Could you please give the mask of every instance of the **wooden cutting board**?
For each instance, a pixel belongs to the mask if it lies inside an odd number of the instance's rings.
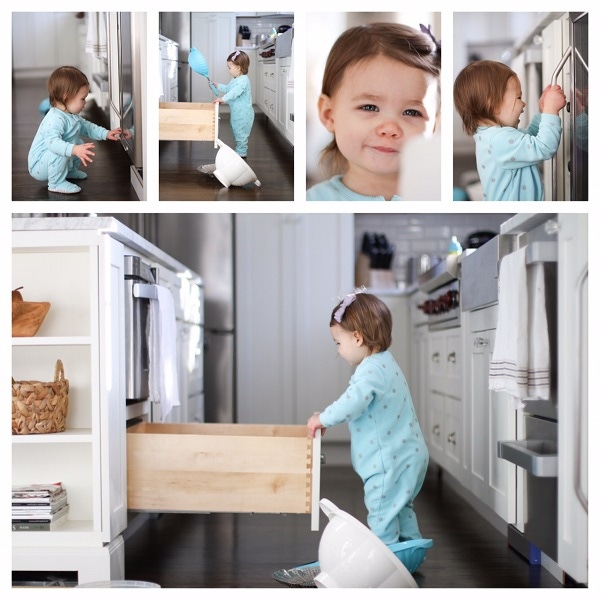
[[[44,319],[50,308],[50,302],[24,302],[13,303],[12,337],[30,337],[35,335],[39,329]],[[13,306],[18,303],[18,307]]]

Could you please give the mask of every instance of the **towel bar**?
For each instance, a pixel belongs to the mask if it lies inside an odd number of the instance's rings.
[[[558,249],[557,242],[553,241],[539,241],[530,243],[527,247],[526,256],[526,261],[527,265],[542,262],[557,262],[558,258]]]

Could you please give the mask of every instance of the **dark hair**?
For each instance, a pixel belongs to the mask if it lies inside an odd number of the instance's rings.
[[[384,56],[397,60],[406,65],[426,71],[439,79],[441,68],[441,46],[435,42],[430,34],[424,33],[406,25],[395,23],[372,23],[351,28],[342,33],[331,48],[324,71],[321,94],[332,97],[340,85],[347,69],[358,63],[371,60],[379,56]],[[335,138],[321,153],[321,162],[328,172],[333,173],[345,172],[348,163],[339,150]]]
[[[380,352],[388,349],[392,342],[392,315],[386,304],[377,297],[368,293],[357,293],[354,300],[345,308],[340,322],[335,318],[335,314],[341,306],[343,301],[339,302],[333,310],[330,319],[330,326],[339,325],[343,329],[350,332],[358,331],[362,335],[365,346],[372,352]]]
[[[236,51],[228,55],[227,62],[232,62],[241,69],[241,74],[247,74],[249,69],[250,62],[250,58],[245,52],[241,51]]]
[[[59,103],[63,105],[75,97],[79,90],[84,86],[89,86],[89,82],[87,77],[82,71],[75,67],[69,66],[62,66],[53,71],[48,80],[48,91],[50,104],[54,107]]]
[[[516,73],[505,64],[497,61],[481,60],[470,63],[462,70],[457,77],[454,84],[454,104],[463,124],[464,131],[469,135],[474,135],[479,125],[483,122],[491,122],[499,125],[496,115],[501,106],[508,83],[513,78],[517,78]]]

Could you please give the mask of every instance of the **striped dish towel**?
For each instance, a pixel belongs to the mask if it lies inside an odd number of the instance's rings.
[[[542,262],[526,266],[526,247],[502,258],[499,275],[498,320],[495,344],[490,364],[489,389],[496,391],[504,391],[514,398],[516,408],[522,408],[525,400],[548,400],[550,391],[550,359],[548,329],[545,298],[544,266]]]

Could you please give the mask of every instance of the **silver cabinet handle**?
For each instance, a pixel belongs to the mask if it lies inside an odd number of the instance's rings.
[[[447,362],[452,363],[454,363],[453,364],[457,362],[456,359],[456,352],[451,352],[447,357]]]
[[[433,435],[438,436],[440,436],[441,431],[441,427],[438,425],[434,425],[432,429],[432,431]]]
[[[477,337],[474,339],[473,346],[477,348],[482,347],[486,347],[489,345],[489,341],[487,338]]]
[[[447,435],[447,441],[449,444],[456,445],[457,441],[456,440],[456,434],[457,433],[453,432]]]
[[[432,362],[437,363],[439,362],[440,358],[440,353],[438,352],[436,352],[432,354]]]

